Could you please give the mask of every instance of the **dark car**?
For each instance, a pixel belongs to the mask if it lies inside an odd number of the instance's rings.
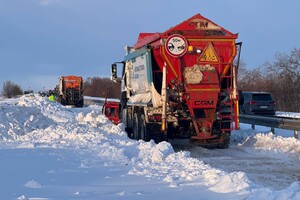
[[[275,115],[275,103],[270,93],[264,92],[242,92],[243,98],[243,103],[244,104],[240,105],[240,109],[241,113],[250,114],[272,115]]]

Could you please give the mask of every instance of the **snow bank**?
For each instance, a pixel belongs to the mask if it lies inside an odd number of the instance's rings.
[[[231,139],[233,144],[234,143],[239,143],[238,145],[242,146],[246,146],[253,147],[257,149],[259,149],[272,152],[280,152],[287,153],[295,155],[300,154],[300,140],[293,137],[283,137],[279,135],[274,134],[271,132],[267,131],[263,133],[258,131],[254,131],[251,129],[248,130],[238,131],[239,132],[233,131]]]
[[[257,149],[258,148],[266,150],[273,151],[278,152],[276,151],[288,153],[299,154],[300,152],[300,141],[297,139],[292,137],[288,138],[284,138],[280,136],[277,136],[271,133],[267,134],[265,134],[259,133],[254,136],[254,138],[256,141],[254,145]]]
[[[218,193],[224,193],[247,194],[251,200],[251,195],[263,197],[273,197],[277,195],[273,190],[267,189],[259,189],[249,181],[244,172],[236,172],[228,173],[212,167],[197,159],[191,158],[188,151],[175,152],[169,142],[163,142],[156,144],[152,141],[148,142],[132,140],[128,138],[126,133],[122,130],[122,126],[116,126],[109,121],[106,117],[102,115],[100,106],[91,106],[84,108],[78,108],[64,107],[57,103],[53,102],[48,102],[45,98],[39,97],[29,98],[23,95],[16,104],[0,103],[1,108],[0,129],[0,141],[13,144],[19,144],[14,147],[31,148],[45,147],[58,148],[70,148],[79,149],[91,152],[91,154],[100,159],[104,159],[107,165],[118,163],[121,165],[130,166],[129,175],[150,177],[149,178],[160,180],[168,184],[170,188],[174,188],[188,186],[200,186],[207,187],[210,191]],[[268,150],[275,149],[285,152],[294,153],[299,153],[300,149],[300,142],[290,138],[283,138],[268,134],[264,134],[250,135],[246,133],[242,137],[235,134],[232,139],[242,143],[239,145],[253,145],[254,147]],[[282,197],[287,197],[297,199],[300,194],[300,188],[299,184],[295,183],[285,190],[277,193]],[[32,180],[26,183],[25,186],[34,188],[43,186],[37,182]],[[83,161],[81,167],[87,167],[91,164]]]
[[[276,116],[288,117],[295,118],[300,118],[300,113],[296,113],[288,112],[277,111],[276,114]]]

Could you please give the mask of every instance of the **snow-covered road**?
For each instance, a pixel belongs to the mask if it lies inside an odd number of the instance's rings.
[[[228,149],[207,149],[199,147],[184,147],[185,150],[190,151],[193,158],[197,158],[212,166],[216,168],[221,169],[229,173],[236,171],[243,171],[247,176],[251,182],[264,187],[269,187],[277,190],[286,188],[294,182],[296,181],[300,181],[300,168],[299,155],[290,155],[285,153],[277,152],[267,152],[264,150],[255,149],[251,147],[247,147],[247,144],[242,146],[232,146]]]
[[[300,142],[287,134],[277,135],[270,134],[265,130],[252,130],[245,126],[239,131],[233,131],[230,148],[210,150],[199,147],[172,147],[170,143],[164,142],[157,144],[153,142],[135,141],[128,138],[121,125],[115,126],[102,115],[100,106],[90,106],[82,108],[64,107],[57,103],[49,102],[45,99],[37,96],[24,96],[18,99],[0,102],[0,199],[38,200],[59,199],[183,199],[290,199],[300,199],[300,185],[299,181],[300,167]]]

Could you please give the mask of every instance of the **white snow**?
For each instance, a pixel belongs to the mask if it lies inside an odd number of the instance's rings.
[[[148,93],[138,94],[131,96],[128,101],[131,102],[145,103],[145,104],[149,102],[150,102],[151,98],[151,94],[149,91]]]
[[[260,166],[249,166],[250,157],[260,155],[274,159],[292,162],[296,166],[300,166],[300,142],[291,135],[287,136],[274,135],[265,130],[260,132],[249,129],[247,125],[242,126],[242,130],[233,132],[230,149],[225,150],[221,149],[214,151],[201,148],[193,148],[197,151],[174,150],[170,143],[164,142],[156,144],[152,141],[148,142],[131,140],[123,130],[122,124],[116,126],[101,114],[101,107],[94,105],[82,108],[65,107],[55,102],[48,102],[46,98],[23,96],[17,99],[0,101],[0,199],[18,199],[22,200],[37,199],[156,199],[281,199],[300,199],[300,189],[299,176],[287,183],[287,187],[278,189],[272,185],[268,185],[272,178],[265,174],[267,181],[255,181],[257,176],[265,176],[259,172],[249,173],[249,169],[256,168]],[[245,168],[241,167],[237,170],[230,170],[218,163],[225,162],[227,157],[221,153],[248,156]],[[239,167],[243,158],[238,158],[229,165]],[[300,168],[292,168],[295,174],[300,174]],[[222,156],[214,157],[214,153]],[[209,156],[205,159],[206,152]],[[240,150],[243,154],[238,154]]]
[[[288,117],[296,118],[300,118],[300,113],[296,113],[288,112],[277,111],[276,114],[277,116]]]

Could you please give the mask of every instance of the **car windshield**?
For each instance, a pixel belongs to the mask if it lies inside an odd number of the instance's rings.
[[[270,94],[253,94],[252,99],[252,101],[273,101],[273,100]]]

